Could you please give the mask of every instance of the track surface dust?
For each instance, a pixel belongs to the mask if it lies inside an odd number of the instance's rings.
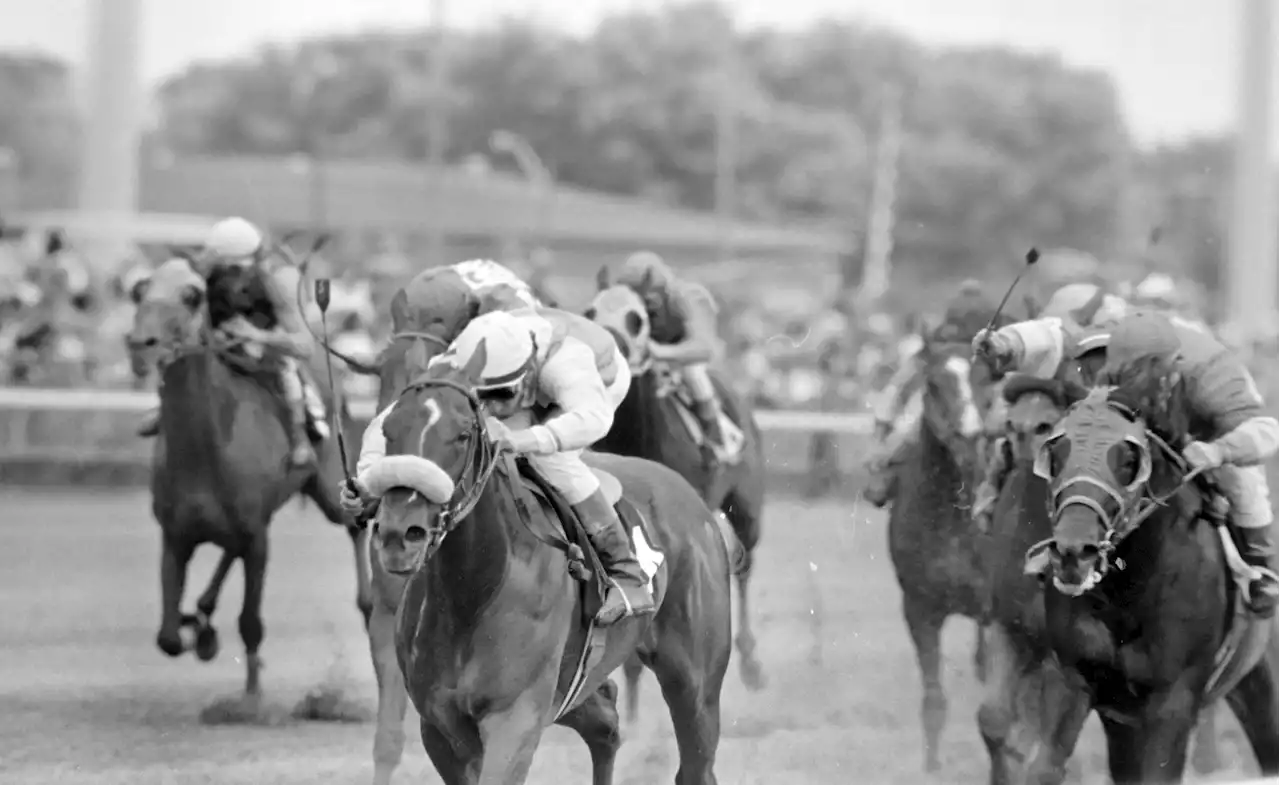
[[[270,785],[369,781],[373,724],[303,723],[279,727],[205,726],[197,720],[202,707],[240,691],[243,677],[236,626],[242,585],[239,569],[232,572],[215,618],[223,650],[212,664],[164,657],[153,645],[159,617],[159,535],[144,494],[5,492],[0,504],[0,783],[124,785],[207,783]],[[971,668],[972,623],[952,621],[945,642],[951,715],[943,749],[944,775],[930,780],[922,775],[916,666],[900,614],[899,594],[887,559],[882,515],[846,504],[809,504],[775,499],[768,509],[754,586],[759,651],[772,682],[763,694],[747,694],[733,667],[726,684],[717,778],[725,784],[985,782],[988,768],[974,722],[979,690]],[[291,504],[275,521],[265,610],[264,681],[268,699],[289,707],[321,683],[340,682],[351,696],[372,707],[375,693],[367,643],[354,603],[353,567],[348,539],[314,513]],[[625,731],[616,780],[627,785],[672,781],[677,764],[674,739],[655,681],[646,675],[641,721]],[[586,749],[572,732],[556,728],[545,735],[529,781],[536,783],[585,782],[591,777]],[[439,782],[420,746],[411,709],[406,757],[396,783]],[[1074,766],[1086,782],[1102,782],[1103,753],[1096,721],[1092,719]],[[1237,727],[1224,713],[1224,759],[1250,761],[1225,777],[1255,770]],[[216,551],[206,547],[197,556],[184,607],[190,607],[212,568]]]

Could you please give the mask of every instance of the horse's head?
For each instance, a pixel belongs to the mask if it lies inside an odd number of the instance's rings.
[[[622,355],[627,361],[634,374],[644,370],[649,361],[650,325],[644,300],[630,287],[623,285],[604,285],[583,314],[587,318],[607,329],[613,337]]]
[[[424,373],[432,359],[446,350],[449,345],[481,310],[481,301],[458,275],[449,273],[449,268],[433,268],[417,275],[393,295],[390,305],[393,331],[390,344],[381,352],[374,369],[380,381],[379,408],[385,408],[415,379]]]
[[[1052,571],[1055,586],[1062,592],[1075,597],[1095,587],[1111,568],[1114,550],[1182,486],[1182,476],[1174,450],[1158,432],[1149,427],[1149,416],[1124,390],[1101,386],[1086,393],[1082,390],[1069,394],[1077,400],[1036,455],[1035,473],[1049,482],[1055,536],[1028,553],[1028,572]]]
[[[1069,406],[1069,386],[1064,382],[1025,375],[1017,375],[1007,380],[1002,392],[1004,398],[1008,405],[1004,426],[1014,461],[1031,462],[1049,437]]]
[[[176,350],[195,343],[203,324],[206,300],[206,281],[193,268],[188,259],[174,257],[161,265],[149,276],[135,282],[128,293],[135,307],[133,324],[125,339],[134,373],[140,378],[147,375],[159,359]]]
[[[471,512],[496,464],[496,454],[487,435],[481,404],[471,389],[485,366],[486,353],[483,341],[465,367],[459,370],[446,361],[436,362],[402,391],[383,425],[388,454],[370,471],[367,481],[369,491],[383,499],[373,527],[375,549],[384,568],[397,575],[413,572],[428,561],[451,531]]]
[[[976,461],[977,440],[983,431],[984,415],[994,402],[993,381],[982,363],[971,363],[969,344],[959,342],[946,342],[927,336],[919,355],[923,364],[923,418],[926,426],[951,452],[958,465],[972,468]]]

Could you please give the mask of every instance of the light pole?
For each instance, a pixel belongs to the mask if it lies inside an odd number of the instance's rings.
[[[522,174],[530,185],[532,194],[537,206],[537,220],[536,227],[539,242],[545,245],[551,241],[553,214],[552,208],[555,191],[555,177],[527,139],[511,131],[500,129],[492,133],[488,143],[494,152],[504,153],[514,158]]]
[[[430,26],[427,37],[430,82],[427,100],[427,115],[428,135],[427,144],[428,180],[435,188],[437,198],[443,200],[446,176],[444,165],[448,126],[447,113],[447,88],[449,80],[449,58],[446,39],[447,35],[444,19],[446,11],[446,0],[428,0]],[[437,215],[429,221],[431,264],[442,264],[445,260],[445,247],[444,228],[439,217],[442,211],[437,211]]]

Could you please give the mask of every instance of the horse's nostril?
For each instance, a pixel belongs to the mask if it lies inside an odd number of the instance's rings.
[[[405,538],[406,542],[415,543],[420,542],[426,538],[426,531],[424,527],[415,525],[408,527],[405,533]]]
[[[613,338],[617,346],[620,353],[624,359],[629,361],[631,358],[631,351],[629,343],[617,330],[610,328],[609,332]]]

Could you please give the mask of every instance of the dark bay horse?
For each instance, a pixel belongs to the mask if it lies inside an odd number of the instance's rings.
[[[600,451],[645,458],[673,468],[699,491],[710,508],[722,511],[738,538],[744,560],[737,577],[739,599],[736,644],[742,681],[752,690],[762,689],[766,682],[762,666],[755,654],[757,645],[750,621],[749,582],[753,564],[752,555],[760,540],[764,501],[765,474],[762,438],[749,408],[713,371],[712,380],[727,415],[741,429],[744,439],[739,459],[735,464],[715,466],[704,460],[704,448],[691,433],[671,381],[671,370],[648,362],[648,321],[644,303],[629,286],[607,286],[607,273],[602,271],[599,292],[584,315],[610,330],[633,371],[631,388],[615,415],[613,429],[593,448]],[[628,719],[636,718],[640,665],[634,661],[627,664]]]
[[[264,634],[261,607],[268,554],[268,523],[279,508],[298,492],[313,500],[331,523],[349,524],[337,498],[342,472],[333,438],[325,444],[314,467],[291,468],[284,405],[273,390],[278,383],[272,374],[235,354],[226,354],[210,346],[202,331],[206,304],[203,289],[192,282],[162,278],[174,268],[166,268],[133,295],[138,309],[127,341],[132,351],[145,352],[167,347],[176,353],[163,372],[160,394],[160,431],[153,456],[152,511],[162,530],[162,620],[156,643],[169,656],[177,656],[192,648],[206,662],[216,656],[219,641],[211,620],[223,582],[236,559],[244,562],[245,592],[238,628],[246,650],[245,709],[255,710],[260,692],[260,647]],[[224,551],[209,585],[197,600],[195,615],[180,612],[188,564],[198,544],[213,543]],[[358,603],[367,620],[370,602],[361,544],[354,529],[349,529],[356,547]],[[194,627],[194,647],[183,639],[182,628]]]
[[[594,611],[586,604],[591,596],[569,571],[570,558],[546,539],[559,529],[553,503],[542,497],[529,498],[511,460],[495,451],[486,434],[483,411],[471,388],[485,361],[483,343],[465,369],[440,365],[414,380],[400,396],[385,423],[389,455],[369,477],[370,491],[383,496],[373,529],[372,548],[384,570],[409,577],[397,619],[397,654],[408,691],[420,715],[423,745],[446,784],[514,785],[524,781],[544,729],[555,722],[577,730],[591,750],[594,785],[610,784],[619,740],[616,691],[607,676],[636,650],[660,681],[673,719],[680,756],[677,784],[715,784],[713,769],[720,731],[719,698],[731,651],[730,558],[719,525],[696,491],[670,469],[641,459],[593,454],[588,459],[608,489],[610,476],[618,479],[626,507],[639,515],[625,515],[660,604],[655,616],[625,620],[605,630],[595,657],[584,654],[583,642],[596,639],[585,621]]]
[[[1257,619],[1241,606],[1238,554],[1226,531],[1222,508],[1190,480],[1184,461],[1173,446],[1185,443],[1189,420],[1179,384],[1157,396],[1146,389],[1095,388],[1074,404],[1036,456],[1035,473],[1048,480],[1052,519],[1052,537],[1027,551],[1027,573],[1044,575],[1052,587],[1044,592],[1046,638],[1068,676],[1085,686],[1052,708],[1063,718],[1047,735],[1041,755],[1066,760],[1091,709],[1099,713],[1107,739],[1111,777],[1117,784],[1181,782],[1189,743],[1199,712],[1223,695],[1240,722],[1266,777],[1280,772],[1276,622]],[[1163,386],[1162,378],[1133,383]]]
[[[970,514],[974,488],[980,473],[979,443],[984,426],[984,412],[990,408],[991,382],[985,367],[970,362],[968,341],[941,340],[928,333],[920,356],[925,376],[918,439],[896,469],[896,486],[912,492],[899,494],[892,504],[888,525],[889,551],[903,595],[903,613],[917,656],[923,684],[921,713],[924,735],[924,766],[929,772],[940,769],[938,745],[946,720],[947,702],[941,680],[941,630],[947,618],[957,614],[979,620],[983,617],[986,596],[979,551],[979,536]],[[976,662],[984,660],[979,636]]]

